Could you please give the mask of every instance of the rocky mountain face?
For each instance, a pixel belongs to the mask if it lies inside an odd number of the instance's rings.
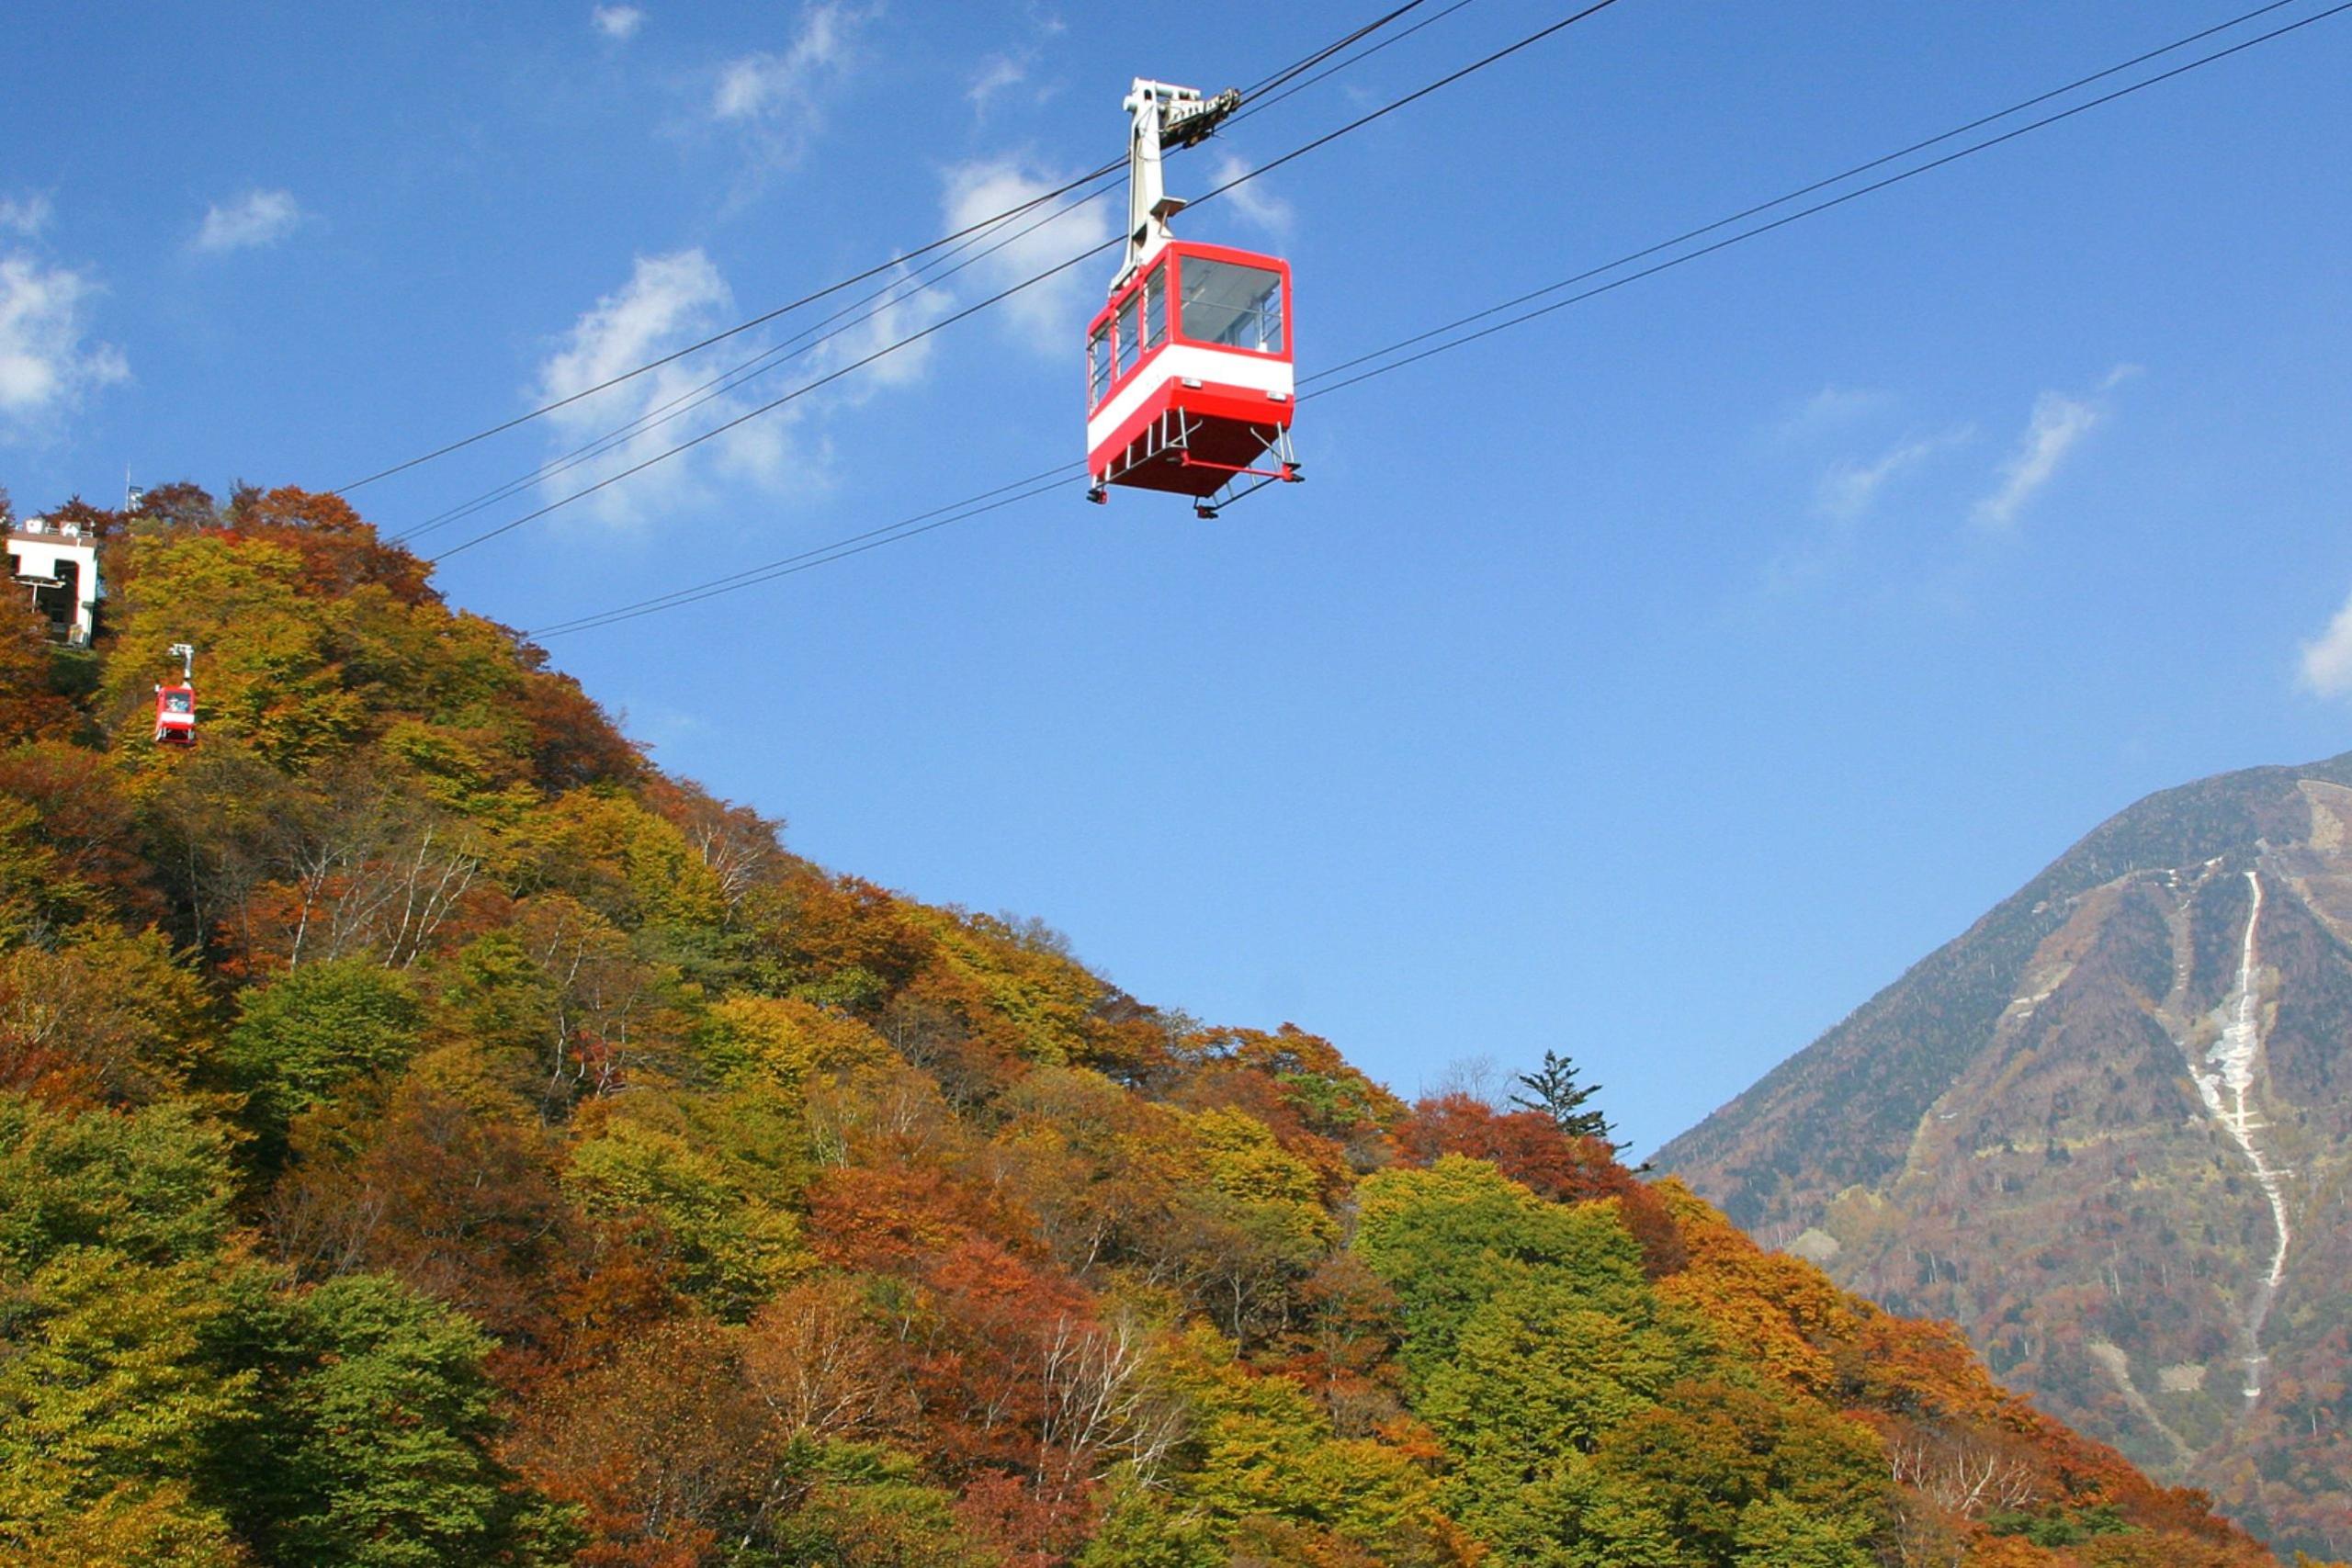
[[[1746,1092],[1667,1146],[1657,1158],[1760,1239],[1820,1263],[1840,1282],[1898,1312],[1957,1321],[2007,1383],[2165,1478],[2211,1490],[2227,1511],[2276,1544],[2336,1556],[2352,1548],[2352,753],[2316,764],[2228,773],[2151,796],[2101,826],[2015,895]]]

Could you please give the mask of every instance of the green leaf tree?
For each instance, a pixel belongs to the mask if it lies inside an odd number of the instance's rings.
[[[259,1424],[240,1470],[247,1482],[238,1520],[266,1562],[307,1568],[431,1568],[448,1563],[531,1560],[541,1549],[560,1545],[560,1522],[514,1484],[489,1450],[498,1426],[483,1361],[492,1341],[473,1321],[383,1275],[354,1274],[251,1308],[252,1352],[260,1364]]]
[[[246,1418],[250,1379],[224,1370],[216,1353],[232,1307],[224,1285],[230,1179],[224,1135],[177,1101],[124,1113],[57,1111],[18,1096],[0,1096],[0,1559],[30,1562],[211,1564],[237,1561],[220,1510],[197,1485],[221,1441]]]
[[[420,1043],[424,1012],[406,980],[364,959],[339,959],[299,967],[265,989],[245,993],[241,1019],[230,1033],[225,1058],[233,1081],[248,1094],[248,1117],[261,1138],[265,1156],[273,1159],[283,1150],[288,1127],[296,1116],[316,1106],[334,1103],[335,1089],[355,1079],[390,1071],[405,1062]]]

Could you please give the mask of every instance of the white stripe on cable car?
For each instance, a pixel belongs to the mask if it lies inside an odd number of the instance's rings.
[[[1295,370],[1291,362],[1245,351],[1177,343],[1167,345],[1088,420],[1086,433],[1090,454],[1108,438],[1159,389],[1178,378],[1261,390],[1275,398],[1288,399],[1294,390]]]

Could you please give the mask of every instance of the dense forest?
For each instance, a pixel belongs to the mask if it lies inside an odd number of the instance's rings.
[[[1123,995],[1038,922],[927,906],[796,857],[775,821],[662,773],[538,649],[440,602],[423,567],[329,494],[173,485],[127,516],[71,502],[51,512],[100,534],[110,600],[96,649],[61,650],[21,604],[0,626],[0,1551],[23,1563],[1046,1568],[2015,1565],[2231,1568],[2270,1561],[2189,1492],[2165,1490],[1996,1387],[1951,1327],[1894,1318],[1744,1235],[1682,1188],[1627,1171],[1565,1080],[1524,1109],[1454,1093],[1405,1104],[1309,1032],[1217,1028]],[[191,750],[153,744],[153,692],[195,644],[201,741]]]

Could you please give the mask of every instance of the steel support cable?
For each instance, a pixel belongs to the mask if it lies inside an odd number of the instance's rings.
[[[1741,233],[1702,250],[1671,259],[1642,272],[1616,281],[1567,300],[1563,300],[1510,321],[1498,323],[1472,336],[1452,341],[1419,355],[1387,365],[1325,389],[1310,396],[1319,396],[1380,375],[1469,342],[1477,337],[1483,337],[1581,300],[1645,276],[1651,276],[1717,250],[1723,249],[1771,229],[1784,226],[1800,219],[1841,204],[1847,200],[1901,182],[1917,174],[1925,173],[2035,130],[2071,118],[2075,115],[2154,85],[2260,44],[2298,30],[2312,24],[2352,9],[2352,0],[2342,0],[2339,4],[2308,17],[2182,65],[2120,89],[2062,112],[2046,117],[2029,125],[2018,128],[2004,135],[1951,153],[1918,167],[1848,194],[1830,202],[1822,203],[1803,212],[1789,215],[1770,224]],[[527,635],[532,637],[566,635],[574,631],[594,629],[646,615],[653,614],[680,604],[755,585],[758,581],[766,580],[762,574],[789,564],[805,562],[810,565],[825,564],[824,560],[813,558],[842,545],[863,543],[858,554],[865,549],[894,542],[899,537],[911,536],[913,532],[929,532],[931,527],[944,526],[946,522],[959,521],[962,517],[948,517],[922,529],[900,534],[896,531],[906,527],[907,524],[939,517],[943,513],[955,512],[973,502],[1032,482],[1032,480],[1018,480],[992,491],[981,492],[981,496],[970,498],[899,523],[889,525],[829,546],[817,547],[797,556],[786,558],[785,561],[771,563],[765,567],[755,567],[725,578],[718,579],[628,605],[566,622],[555,624],[542,630],[535,630]],[[2118,70],[2128,69],[2133,63],[2143,63],[2148,61],[2177,51],[2187,44],[2225,30],[2280,8],[2295,0],[2277,0],[2274,4],[2267,5],[2233,19],[2136,57],[2132,61],[2080,79],[2072,85],[2078,86],[2113,75]],[[2070,89],[2060,88],[2027,100],[2000,114],[1985,117],[1923,142],[1914,144],[1914,151],[1938,144],[1957,135],[2013,114],[2023,108],[2043,102]],[[1837,183],[1837,179],[1848,176],[1837,176],[1830,180],[1819,182],[1788,197],[1748,209],[1742,213],[1709,225],[1702,229],[1690,231],[1694,235],[1713,231],[1727,223],[1738,221],[1741,217],[1753,215],[1804,193],[1819,189],[1824,185]],[[1380,352],[1393,352],[1394,348],[1407,345],[1451,329],[1440,328],[1402,340],[1389,350]],[[1455,325],[1466,324],[1491,314],[1497,310],[1509,309],[1512,301],[1460,320]],[[1379,357],[1379,353],[1349,361],[1307,379],[1316,379],[1351,365],[1364,363],[1364,359]],[[1898,152],[1859,166],[1849,174],[1881,166],[1891,158],[1905,155]],[[1635,257],[1650,254],[1677,242],[1669,241],[1634,254]],[[1031,499],[1030,494],[1012,498],[999,504],[1009,505],[1017,501]],[[1548,289],[1520,297],[1521,302],[1554,290]],[[1061,468],[1046,471],[1047,474],[1057,474],[1080,464],[1064,464]],[[1031,494],[1040,494],[1060,486],[1046,485]],[[1042,479],[1045,475],[1032,476],[1032,479]],[[1589,272],[1579,276],[1589,276],[1595,274]],[[1603,272],[1611,269],[1604,267],[1595,271]],[[788,574],[777,570],[775,575]],[[796,564],[794,570],[805,569]],[[1075,480],[1064,480],[1059,483],[1069,483]],[[1555,288],[1565,285],[1554,285]]]
[[[1268,108],[1394,45],[1466,7],[1475,0],[1454,0],[1453,4],[1338,62],[1269,96],[1260,97],[1253,94],[1228,123],[1238,124]]]
[[[1124,166],[1121,158],[1010,209],[813,291],[588,388],[550,401],[503,422],[335,488],[338,493],[345,493],[468,447],[621,384],[900,266],[904,263],[1012,218]]]
[[[800,297],[604,381],[334,488],[338,493],[346,493],[468,447],[691,355],[885,273],[915,257],[935,251],[1123,168],[1127,161],[1124,155],[1067,183],[1001,212]],[[1357,28],[1336,44],[1324,46],[1271,77],[1251,92],[1270,90],[1425,2],[1413,0],[1369,24]]]
[[[1301,402],[1365,381],[1655,276],[1927,174],[2351,10],[2352,0],[2341,0],[2325,9],[1962,148],[1538,308],[1321,387],[1298,398]],[[1625,265],[1623,261],[1562,281],[1318,373],[1301,381],[1319,381],[1344,367],[1383,358],[1403,347],[1451,331]],[[2239,22],[2278,7],[2273,4],[2239,18]],[[1653,254],[1657,246],[1634,254]]]
[[[1917,153],[2238,27],[2301,0],[2271,0],[2256,8],[1968,122],[1614,259],[1558,281],[1322,369],[1301,379],[1301,385],[1312,383],[1553,293],[1604,275]]]
[[[1274,91],[1333,55],[1341,51],[1424,4],[1427,0],[1408,0],[1408,2],[1358,28],[1342,38],[1315,51],[1288,67],[1241,90],[1244,98],[1253,98],[1261,94]]]
[[[1067,472],[1085,466],[1075,461],[977,496],[718,579],[614,609],[532,630],[525,635],[533,639],[596,629],[758,585],[1037,498],[1078,484],[1087,476]],[[1021,493],[1001,495],[1007,490]]]
[[[1127,242],[1120,235],[1067,259],[770,400],[581,489],[458,543],[426,559],[436,564],[605,489],[824,387]],[[1192,205],[1215,198],[1327,145],[1616,5],[1619,0],[1596,0],[1564,18],[1312,140],[1208,190]]]
[[[467,539],[426,559],[435,565],[641,472],[847,376],[1098,255],[1126,243],[1124,235],[1107,241],[947,316],[876,350],[582,489]]]
[[[1195,198],[1194,206],[1282,166],[1500,62],[1612,6],[1619,0],[1596,0],[1568,16],[1354,119],[1220,186]]]
[[[906,276],[862,298],[786,341],[738,363],[666,402],[533,469],[391,536],[390,542],[404,544],[479,512],[595,458],[718,398],[908,301],[1023,237],[1102,197],[1116,186],[1107,184],[1004,236],[952,266],[933,270],[978,241],[976,235]],[[820,330],[847,319],[844,324],[831,333]]]

